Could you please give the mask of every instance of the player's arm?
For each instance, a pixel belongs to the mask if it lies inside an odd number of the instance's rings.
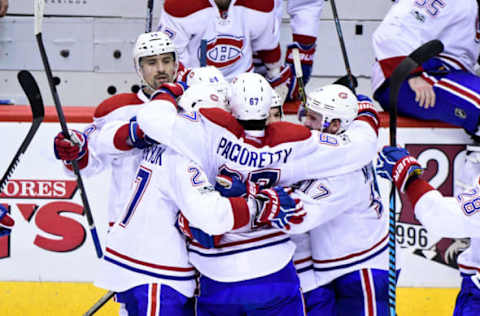
[[[239,197],[226,198],[221,196],[208,181],[207,177],[203,170],[196,164],[178,155],[175,172],[170,175],[173,186],[173,194],[178,207],[188,221],[190,225],[212,235],[220,235],[226,232],[243,227],[250,224],[250,221],[257,210],[256,202],[250,198],[248,203],[246,199]]]
[[[455,238],[472,237],[480,237],[480,219],[477,205],[480,200],[480,193],[478,188],[474,191],[462,193],[457,198],[445,197],[424,180],[418,177],[421,167],[414,157],[410,156],[408,152],[403,148],[387,146],[383,148],[379,155],[377,163],[377,172],[380,176],[393,181],[398,189],[406,194],[414,208],[416,218],[431,232],[442,236]]]

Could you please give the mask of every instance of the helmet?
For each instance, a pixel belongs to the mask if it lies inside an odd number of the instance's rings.
[[[192,86],[185,90],[185,91],[178,101],[179,106],[186,112],[197,111],[201,108],[207,108],[216,107],[226,109],[227,98],[225,93],[219,93],[217,88],[215,85],[207,84],[197,84]]]
[[[273,89],[272,90],[272,103],[271,108],[279,107],[280,109],[281,115],[283,118],[283,105],[281,99],[281,98],[277,92]]]
[[[242,73],[234,78],[230,88],[229,107],[234,117],[240,120],[260,120],[267,119],[272,102],[272,88],[263,76],[255,73]]]
[[[137,74],[143,82],[143,76],[141,72],[140,61],[142,57],[158,55],[168,53],[173,53],[176,64],[178,69],[178,58],[176,50],[174,45],[168,35],[162,32],[151,32],[149,33],[144,33],[138,36],[138,37],[133,50],[133,55],[134,63]]]
[[[341,127],[343,130],[347,129],[357,115],[358,111],[358,102],[356,96],[352,93],[350,89],[342,85],[336,84],[331,84],[320,88],[308,94],[305,107],[309,110],[321,115],[323,120],[322,127],[327,128],[333,119],[339,119],[341,122]]]
[[[185,79],[186,83],[189,87],[194,86],[200,84],[205,85],[209,85],[216,88],[218,94],[222,95],[226,98],[227,97],[229,84],[225,79],[223,75],[216,67],[212,66],[207,66],[205,67],[200,67],[192,68],[188,74]]]

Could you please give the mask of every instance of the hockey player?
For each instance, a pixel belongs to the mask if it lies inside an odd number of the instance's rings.
[[[179,53],[179,60],[187,67],[196,67],[200,66],[201,46],[201,41],[206,39],[206,64],[215,66],[220,70],[228,81],[239,74],[253,70],[253,51],[257,52],[260,59],[265,63],[267,70],[266,77],[279,94],[283,101],[293,88],[293,75],[289,66],[283,66],[281,60],[281,52],[279,44],[279,25],[275,17],[274,6],[274,0],[259,1],[247,0],[203,0],[192,3],[186,0],[166,0],[163,6],[158,29],[170,35]]]
[[[269,115],[266,123],[267,125],[271,123],[281,121],[284,115],[283,110],[283,104],[281,100],[279,95],[273,89],[272,94],[272,103],[271,107],[269,111]]]
[[[480,308],[480,279],[478,274],[480,270],[480,216],[479,212],[480,208],[480,169],[471,170],[473,180],[470,189],[455,195],[455,197],[444,197],[427,182],[419,177],[421,173],[421,167],[414,157],[410,156],[407,150],[399,147],[384,147],[379,155],[377,169],[379,175],[393,182],[400,192],[404,192],[414,208],[415,216],[429,231],[440,236],[456,238],[472,237],[470,247],[462,253],[458,260],[458,265],[462,273],[463,280],[460,292],[457,297],[454,316],[469,316],[478,315]]]
[[[311,262],[315,277],[313,281],[304,278],[305,284],[304,294],[308,315],[388,315],[388,254],[387,250],[388,234],[388,218],[382,211],[382,206],[374,171],[373,164],[369,163],[362,168],[348,174],[332,177],[313,178],[296,184],[297,189],[292,197],[299,198],[304,201],[307,214],[302,224],[292,226],[290,233],[308,231],[310,245],[305,241],[297,245],[297,252],[309,253],[305,246],[311,246]],[[358,99],[345,85],[331,84],[311,92],[307,96],[305,126],[329,134],[343,135],[357,116],[357,112],[368,119],[376,119],[374,107],[370,100],[362,95]],[[305,260],[296,266],[300,273],[306,270]]]
[[[388,315],[388,287],[387,218],[383,212],[372,163],[347,174],[330,177],[313,177],[295,184],[296,189],[292,197],[303,201],[307,213],[302,222],[291,225],[287,232],[291,235],[297,246],[294,258],[305,299],[308,315],[371,315],[375,313],[382,315]],[[312,129],[325,133],[325,137],[336,134],[340,136],[347,130],[359,113],[359,117],[368,120],[376,120],[374,105],[362,95],[360,103],[353,93],[345,86],[333,84],[325,86],[308,94],[307,98],[304,125]]]
[[[105,253],[96,280],[95,285],[117,292],[116,297],[117,302],[123,303],[128,314],[134,316],[161,315],[194,315],[193,293],[196,286],[196,271],[189,262],[184,238],[175,227],[179,208],[186,220],[210,234],[222,234],[230,230],[250,226],[251,216],[282,220],[282,214],[275,209],[279,207],[287,213],[290,211],[284,201],[297,205],[284,194],[285,198],[280,200],[280,204],[274,204],[267,201],[258,205],[254,199],[246,200],[242,198],[223,198],[208,182],[205,174],[199,166],[163,145],[155,144],[143,149],[143,158],[136,174],[135,183],[129,195],[129,201],[107,237]]]
[[[447,1],[422,1],[406,0],[395,3],[373,35],[373,44],[376,60],[373,70],[372,83],[375,98],[384,109],[389,109],[390,76],[395,67],[413,50],[432,39],[440,39],[445,46],[444,52],[424,63],[410,75],[409,79],[400,88],[398,107],[399,114],[427,120],[440,120],[463,128],[474,139],[474,144],[468,148],[467,155],[473,154],[478,157],[467,157],[460,173],[468,175],[468,171],[475,163],[479,164],[480,148],[480,132],[479,128],[480,106],[480,78],[473,71],[480,52],[479,1],[471,0],[461,0],[451,4]]]
[[[137,116],[139,126],[149,137],[193,158],[206,170],[209,180],[213,182],[217,174],[236,175],[243,180],[250,180],[267,187],[278,184],[293,183],[317,172],[327,175],[339,174],[360,168],[373,159],[376,149],[373,154],[369,153],[370,148],[376,148],[376,133],[369,124],[362,121],[355,121],[355,132],[348,141],[334,136],[324,137],[301,126],[285,122],[273,123],[265,128],[265,120],[268,114],[271,89],[261,76],[247,73],[238,76],[233,82],[229,106],[233,115],[218,109],[202,109],[193,116],[178,116],[174,107],[150,102]],[[279,308],[288,313],[289,308],[296,308],[289,314],[294,314],[298,307],[296,295],[299,291],[298,282],[291,262],[294,245],[284,233],[260,229],[247,232],[225,234],[215,249],[206,249],[195,243],[189,245],[191,263],[202,273],[198,311],[206,310],[212,312],[231,307],[234,303],[241,309],[253,302],[263,305],[273,296],[266,297],[258,294],[258,281],[275,280],[281,274],[285,280],[284,287],[278,287],[278,291],[269,293],[280,297],[291,297],[292,301],[285,300],[286,305],[279,305],[271,312],[279,314]],[[341,153],[358,149],[353,160]],[[342,159],[336,161],[329,159],[336,152]],[[219,297],[215,295],[219,291],[230,294]],[[320,158],[323,163],[312,165],[311,161],[320,161],[315,158]],[[244,292],[247,285],[251,290],[249,294]],[[241,302],[235,293],[241,291]],[[238,266],[237,262],[249,262]]]
[[[96,108],[92,124],[88,126],[83,133],[75,130],[71,131],[71,136],[77,141],[73,143],[65,139],[63,133],[59,133],[54,140],[54,148],[57,159],[61,159],[66,167],[72,171],[70,160],[77,160],[82,175],[89,176],[100,172],[108,168],[112,169],[108,209],[108,215],[109,225],[113,224],[126,203],[127,195],[130,185],[129,179],[134,179],[134,174],[141,158],[141,149],[126,145],[122,146],[114,140],[110,142],[115,146],[103,143],[97,136],[108,121],[128,120],[136,114],[141,105],[148,101],[151,93],[159,88],[164,83],[173,82],[177,73],[178,60],[174,46],[167,35],[161,32],[153,32],[139,35],[133,51],[133,58],[136,71],[142,83],[142,87],[137,94],[131,93],[124,93],[113,96],[105,100]],[[128,128],[123,128],[124,135],[128,135]]]

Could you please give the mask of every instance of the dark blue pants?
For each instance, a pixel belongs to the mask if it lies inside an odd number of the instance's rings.
[[[464,275],[462,282],[461,289],[457,297],[454,312],[454,316],[473,316],[480,315],[480,290],[473,282],[470,275]]]
[[[289,263],[286,267],[275,273],[266,276],[244,281],[236,282],[219,282],[208,278],[203,275],[200,279],[200,293],[197,303],[197,316],[203,316],[225,315],[232,316],[275,316],[279,315],[300,316],[306,315],[304,311],[304,304],[299,282],[293,263]]]

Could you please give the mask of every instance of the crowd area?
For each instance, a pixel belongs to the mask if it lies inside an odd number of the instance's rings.
[[[321,42],[318,33],[324,0],[287,0],[292,36],[290,44],[282,48],[279,42],[283,0],[166,0],[162,3],[159,23],[155,31],[139,34],[133,50],[134,67],[142,86],[137,93],[119,93],[99,103],[91,123],[83,131],[71,130],[69,136],[60,131],[54,140],[54,155],[63,163],[66,174],[73,175],[72,161],[76,161],[82,176],[88,177],[108,168],[112,170],[108,208],[109,228],[95,285],[113,292],[121,315],[394,315],[395,282],[402,272],[389,266],[389,218],[378,189],[377,176],[390,180],[400,192],[405,193],[414,208],[415,216],[429,231],[445,237],[472,238],[470,247],[458,257],[462,283],[453,315],[480,315],[480,306],[480,234],[480,79],[474,71],[480,52],[479,2],[475,0],[397,0],[371,38],[374,54],[371,95],[356,94],[356,81],[347,66],[346,75],[327,85],[306,91]],[[425,168],[404,148],[389,145],[377,152],[379,117],[372,98],[386,111],[390,110],[391,75],[398,65],[415,50],[435,38],[443,42],[444,50],[417,67],[399,87],[398,114],[424,120],[439,120],[463,128],[471,137],[452,197],[444,196],[421,177]],[[298,124],[283,121],[283,103],[299,101]],[[16,228],[6,209],[0,206],[0,223],[3,235]],[[9,2],[0,0],[0,16],[5,14]]]

